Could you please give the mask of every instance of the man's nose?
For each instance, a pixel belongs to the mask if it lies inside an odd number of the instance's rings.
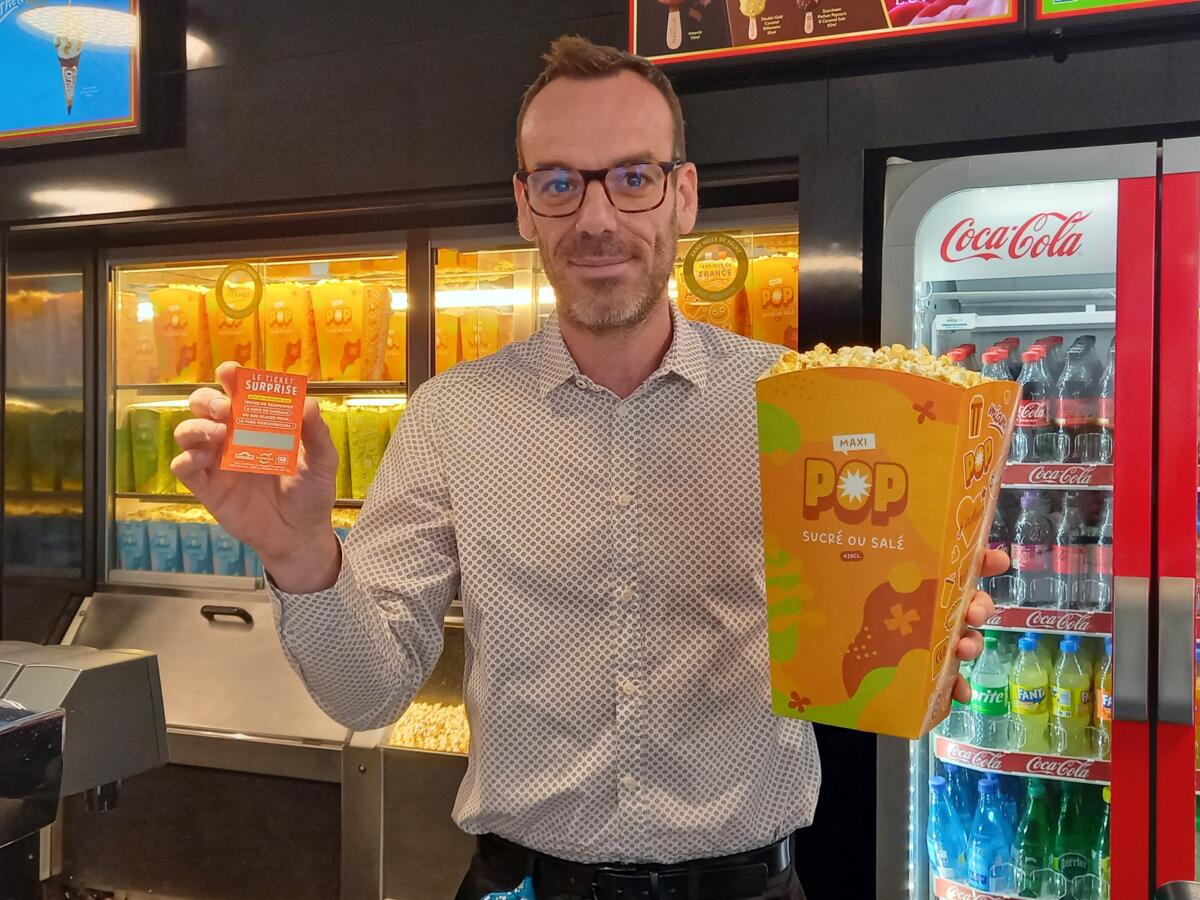
[[[576,220],[575,230],[590,234],[596,234],[615,231],[617,223],[617,211],[609,201],[603,184],[596,179],[586,185],[583,199]]]

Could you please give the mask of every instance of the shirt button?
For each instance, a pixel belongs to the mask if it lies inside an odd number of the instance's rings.
[[[618,419],[623,419],[627,417],[629,408],[622,404],[617,406],[614,411],[614,416]]]
[[[634,495],[629,492],[622,492],[615,497],[615,502],[622,507],[628,507],[634,500]]]
[[[617,590],[616,595],[618,600],[627,603],[633,599],[633,591],[627,586],[623,586]]]
[[[636,694],[638,687],[636,682],[627,679],[621,683],[621,690],[625,695],[630,697]]]
[[[637,779],[631,775],[627,774],[621,778],[620,783],[623,789],[631,792],[637,790],[639,786]]]

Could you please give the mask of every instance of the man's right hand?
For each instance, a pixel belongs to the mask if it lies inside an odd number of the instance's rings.
[[[331,514],[335,498],[338,455],[315,399],[306,400],[297,475],[284,477],[230,472],[219,469],[231,406],[228,394],[232,391],[237,363],[227,362],[219,366],[215,375],[225,392],[201,387],[189,397],[193,418],[179,425],[174,436],[183,451],[172,460],[171,471],[198,499],[225,530],[257,551],[277,588],[288,593],[305,593],[331,588],[338,576],[341,562],[340,547],[332,527]]]

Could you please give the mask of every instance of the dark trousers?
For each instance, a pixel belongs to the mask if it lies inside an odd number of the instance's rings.
[[[456,896],[456,900],[478,900],[491,892],[512,891],[520,884],[526,872],[501,868],[484,861],[477,852],[472,860],[469,870]],[[726,900],[805,900],[805,895],[793,866],[768,881],[766,892],[752,897],[730,897]],[[562,894],[544,895],[538,891],[535,900],[579,900],[579,896]]]

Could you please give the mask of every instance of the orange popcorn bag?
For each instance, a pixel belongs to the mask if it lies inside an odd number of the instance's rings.
[[[773,710],[779,715],[915,740],[947,716],[959,663],[953,650],[963,629],[966,606],[974,592],[1011,437],[1019,387],[1009,381],[989,381],[920,350],[844,348],[836,354],[822,345],[808,354],[788,353],[757,385],[761,485]]]

